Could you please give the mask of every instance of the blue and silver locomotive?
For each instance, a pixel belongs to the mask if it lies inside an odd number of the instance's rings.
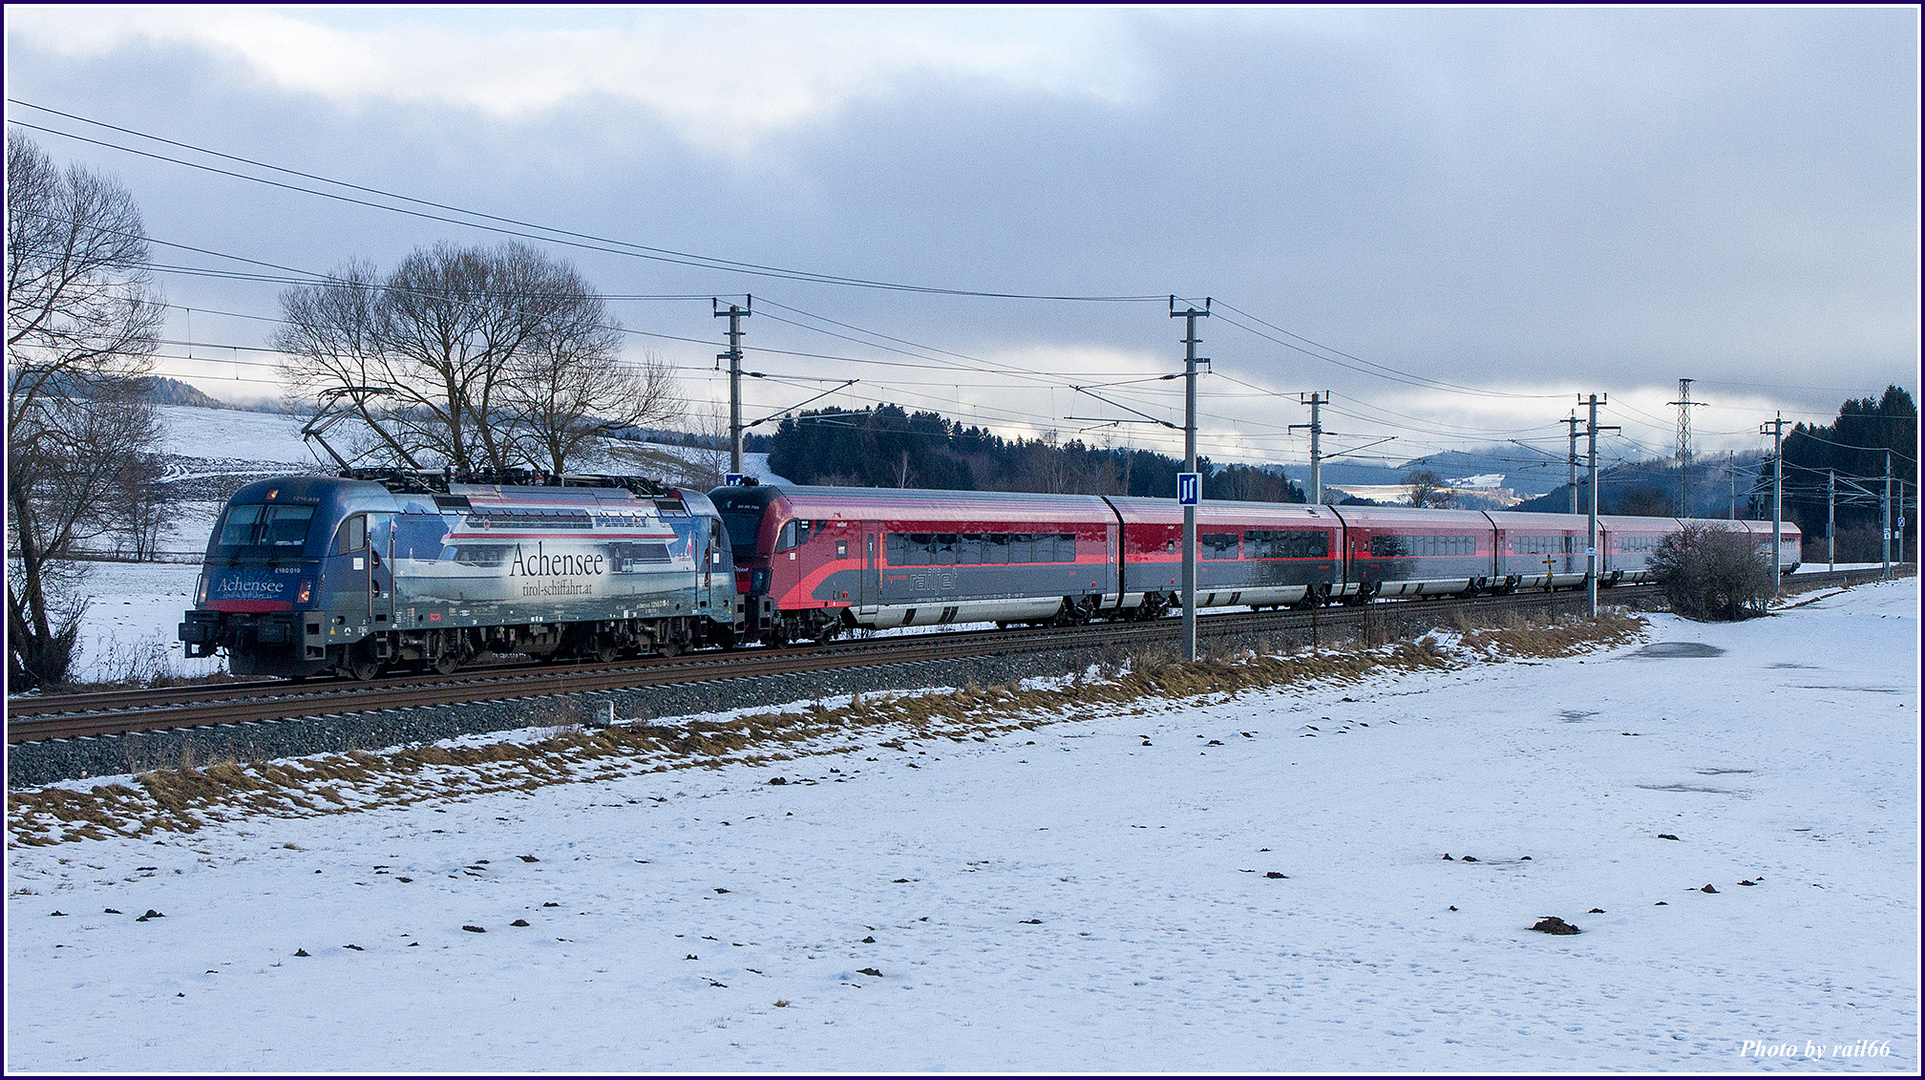
[[[205,657],[225,648],[233,674],[299,678],[334,671],[364,680],[393,665],[452,671],[483,652],[608,659],[639,651],[673,654],[688,646],[734,644],[740,621],[731,548],[715,507],[705,494],[595,477],[588,486],[423,482],[423,478],[398,475],[378,479],[290,477],[252,483],[234,494],[215,525],[196,592],[196,605],[178,629],[188,657]]]

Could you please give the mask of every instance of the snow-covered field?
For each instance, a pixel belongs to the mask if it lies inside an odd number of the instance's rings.
[[[187,659],[176,630],[194,604],[193,593],[201,567],[190,564],[89,562],[85,591],[92,601],[81,622],[80,651],[74,677],[79,682],[105,682],[163,674],[206,675],[225,671],[225,659],[218,657]]]
[[[214,461],[274,462],[304,467],[309,470],[324,469],[325,456],[317,449],[311,453],[300,433],[308,418],[283,414],[177,406],[160,406],[164,430],[162,453]]]
[[[1521,661],[1098,711],[977,742],[925,739],[776,763],[681,769],[298,819],[242,817],[189,834],[8,848],[6,1065],[10,1070],[149,1071],[1571,1071],[1919,1070],[1919,593],[1916,579],[1836,593],[1742,624],[1699,625],[1654,615],[1647,639],[1710,655],[1649,655],[1632,646],[1576,658]],[[1579,926],[1575,937],[1531,932],[1545,915]]]

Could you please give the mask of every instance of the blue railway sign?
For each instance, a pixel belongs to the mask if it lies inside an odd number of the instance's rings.
[[[1177,500],[1180,505],[1200,505],[1201,485],[1201,473],[1178,473],[1177,478]]]
[[[741,485],[747,474],[737,473],[726,473],[724,480],[724,486],[737,486]]]

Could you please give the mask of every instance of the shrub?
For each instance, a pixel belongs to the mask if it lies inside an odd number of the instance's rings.
[[[1660,542],[1649,563],[1655,580],[1663,588],[1672,611],[1692,619],[1734,620],[1764,613],[1770,592],[1769,557],[1757,550],[1748,534],[1716,524],[1691,524]]]

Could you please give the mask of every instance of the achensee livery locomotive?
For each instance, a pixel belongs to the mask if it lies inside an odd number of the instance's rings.
[[[588,478],[584,486],[447,483],[430,476],[388,474],[376,479],[295,477],[251,484],[229,501],[210,542],[195,609],[179,627],[189,657],[227,649],[234,673],[300,677],[332,670],[363,679],[398,663],[450,671],[483,651],[607,659],[637,651],[673,653],[690,646],[825,640],[848,630],[974,622],[1067,624],[1102,619],[1151,619],[1180,604],[1181,508],[1173,501],[1142,498],[757,485],[717,488],[706,496],[625,478]],[[1198,509],[1198,606],[1272,607],[1581,586],[1585,580],[1586,521],[1574,515],[1208,502]],[[1600,585],[1645,580],[1650,552],[1685,523],[1677,518],[1600,517]],[[1779,543],[1787,569],[1800,561],[1800,534],[1787,522]],[[1747,532],[1768,550],[1770,523],[1714,522]]]
[[[197,588],[197,607],[178,630],[190,658],[226,648],[233,673],[301,677],[332,670],[366,679],[391,664],[408,663],[449,672],[483,651],[608,658],[636,650],[673,653],[684,647],[734,642],[737,604],[731,553],[713,504],[699,492],[606,486],[528,486],[334,478],[292,477],[249,484],[234,495],[217,522]]]

